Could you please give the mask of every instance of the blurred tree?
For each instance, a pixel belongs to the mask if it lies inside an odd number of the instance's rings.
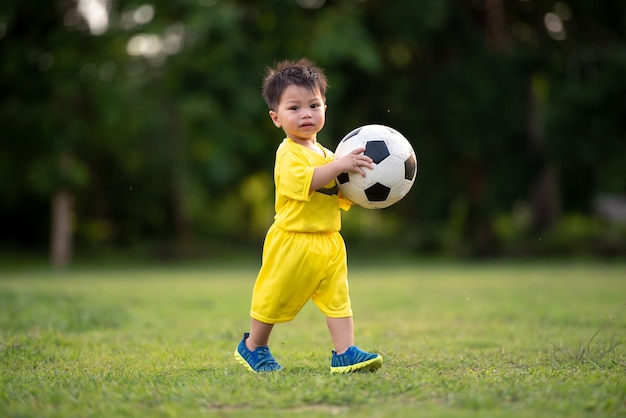
[[[347,235],[376,235],[410,251],[451,251],[455,254],[490,255],[499,252],[494,221],[528,203],[537,233],[547,233],[557,225],[561,214],[575,211],[590,214],[593,198],[600,193],[625,194],[626,112],[622,98],[626,90],[625,4],[621,1],[555,0],[390,1],[288,0],[207,0],[134,2],[126,0],[58,0],[44,4],[34,0],[10,0],[0,6],[0,203],[0,214],[6,225],[0,245],[40,248],[50,244],[52,260],[59,265],[69,262],[72,239],[83,249],[158,243],[162,256],[187,251],[200,241],[258,243],[272,218],[272,156],[283,134],[272,125],[259,93],[264,68],[277,60],[307,56],[326,69],[329,79],[327,124],[318,139],[332,149],[344,133],[366,123],[384,123],[396,127],[412,141],[420,160],[420,173],[413,192],[387,211],[348,214]]]
[[[73,80],[77,77],[81,51],[90,46],[58,28],[63,28],[64,5],[49,4],[43,5],[33,1],[13,2],[2,15],[6,31],[0,44],[4,58],[0,68],[2,88],[6,93],[0,105],[1,123],[4,135],[8,140],[5,159],[12,175],[8,177],[13,184],[2,190],[19,189],[18,193],[6,196],[8,205],[14,208],[15,223],[8,221],[18,236],[24,231],[22,213],[22,198],[33,193],[49,198],[52,216],[51,259],[55,265],[61,267],[67,264],[71,257],[71,235],[74,193],[88,182],[88,175],[84,161],[77,157],[76,150],[87,135],[87,126],[82,117],[88,117],[87,92],[82,91]],[[32,220],[41,225],[41,216],[34,216]],[[32,205],[33,200],[25,199]]]

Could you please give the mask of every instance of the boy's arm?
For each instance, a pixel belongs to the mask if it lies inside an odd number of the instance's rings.
[[[332,180],[342,173],[355,172],[359,173],[363,176],[365,176],[365,170],[361,167],[373,168],[373,162],[371,158],[363,154],[365,147],[355,149],[350,153],[327,164],[315,168],[310,187],[310,193],[326,185]]]

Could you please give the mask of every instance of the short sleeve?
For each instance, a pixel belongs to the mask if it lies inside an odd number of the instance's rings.
[[[277,156],[275,177],[276,181],[277,193],[298,201],[309,201],[311,196],[310,188],[315,168],[309,165],[307,158],[302,153],[286,152],[282,152]]]

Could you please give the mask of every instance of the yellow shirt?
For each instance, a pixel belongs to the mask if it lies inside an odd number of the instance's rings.
[[[284,230],[295,232],[328,232],[339,231],[341,227],[340,207],[346,210],[351,206],[350,202],[339,195],[335,179],[330,182],[322,188],[310,193],[309,190],[315,168],[334,161],[334,154],[323,146],[318,144],[324,152],[323,156],[294,142],[286,137],[277,149],[274,173],[274,179],[276,188],[275,205],[275,225]]]

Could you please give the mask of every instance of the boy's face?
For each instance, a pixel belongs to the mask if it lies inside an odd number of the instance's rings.
[[[269,114],[276,127],[282,128],[287,136],[296,142],[305,141],[316,140],[316,134],[323,128],[325,121],[325,115],[326,107],[324,99],[318,89],[312,91],[306,87],[294,85],[289,85],[283,92],[276,110],[270,110]]]

